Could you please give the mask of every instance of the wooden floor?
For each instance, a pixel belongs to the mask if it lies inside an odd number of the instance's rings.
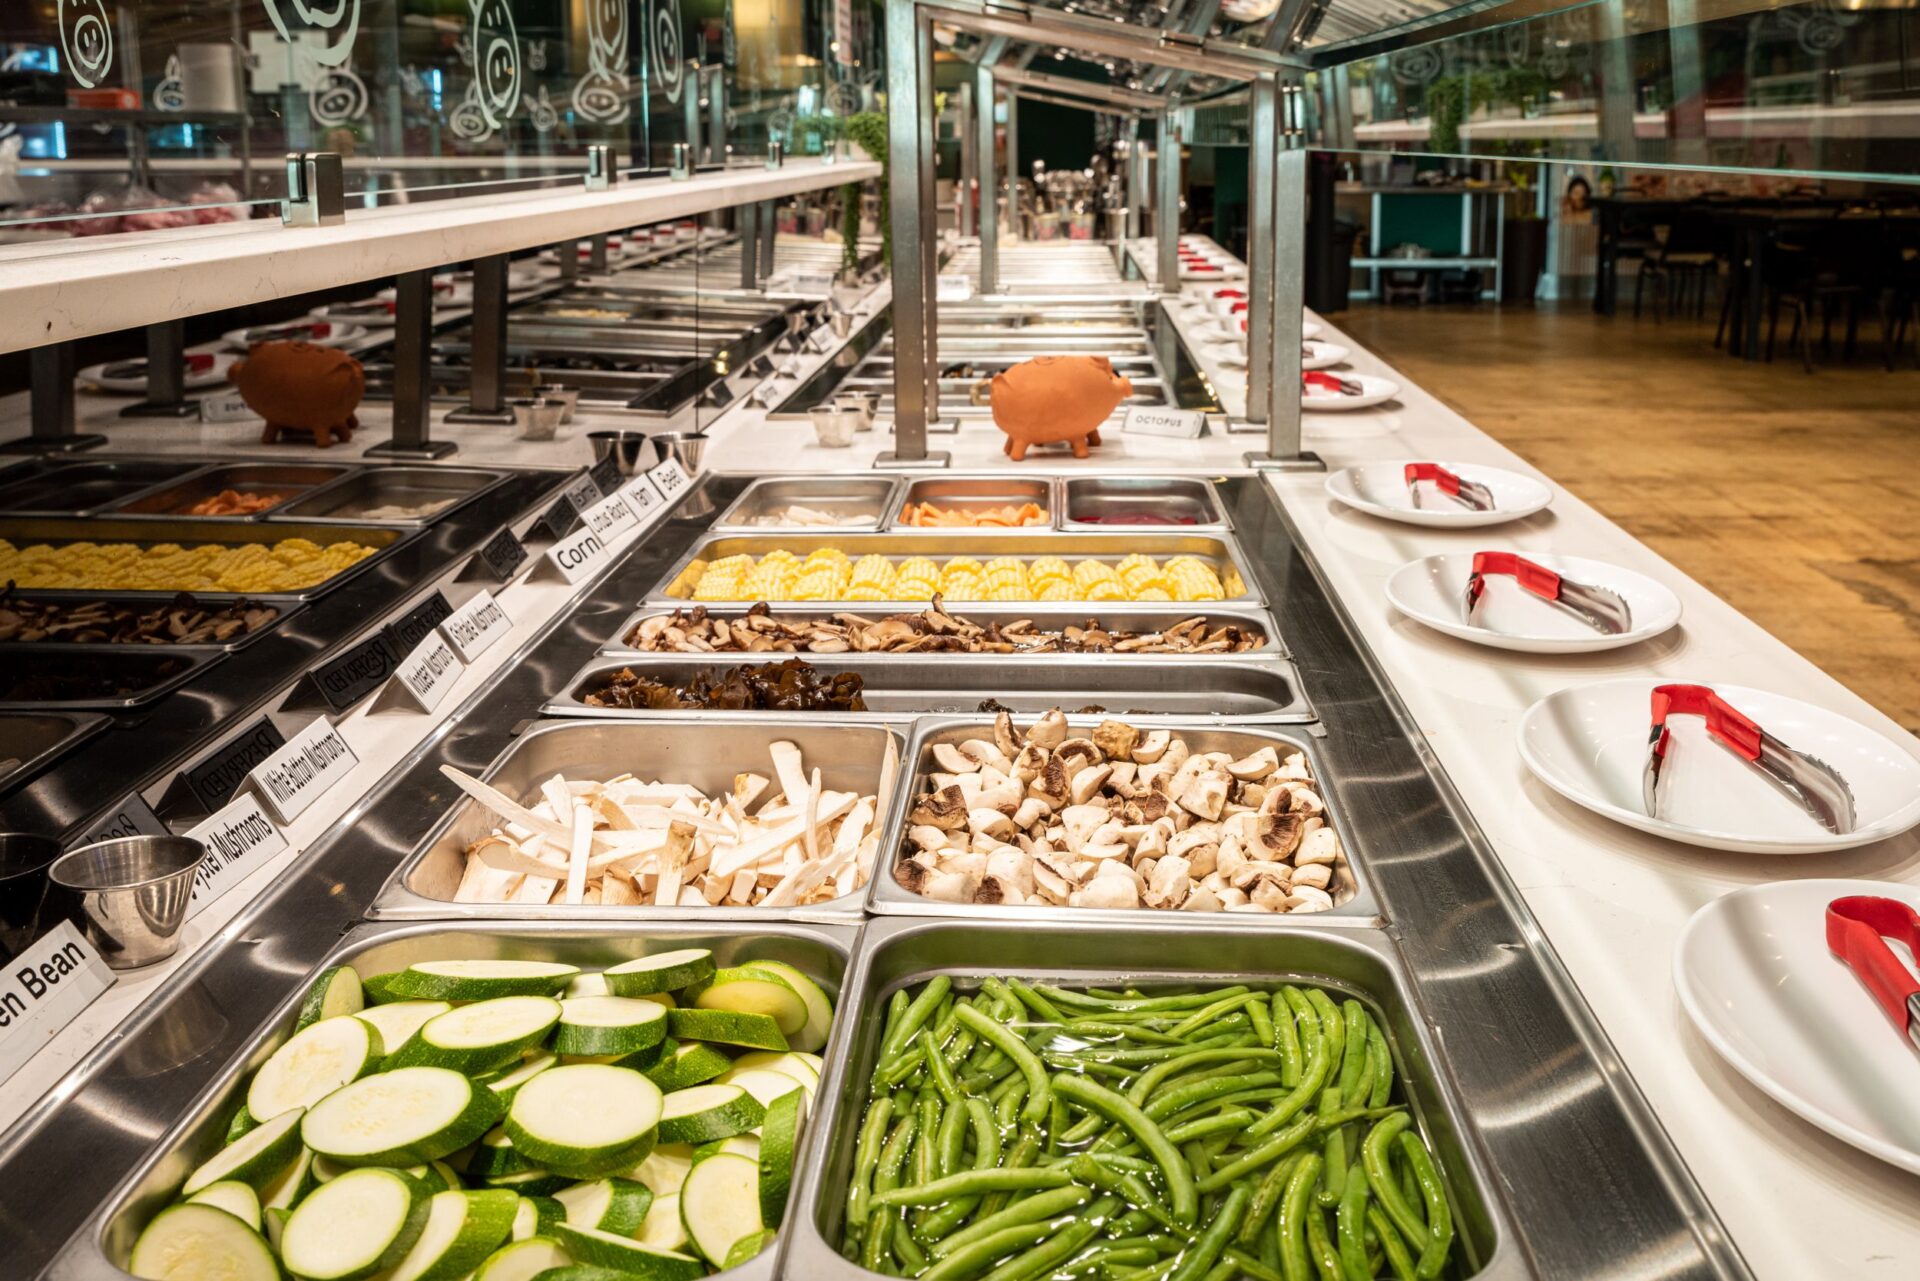
[[[1849,363],[1836,353],[1809,376],[1785,350],[1772,365],[1737,362],[1713,349],[1711,323],[1595,316],[1584,303],[1535,308],[1356,306],[1334,319],[1354,337],[1907,727],[1920,731],[1920,375],[1910,354],[1891,375],[1878,362],[1877,334],[1869,323],[1867,349]]]

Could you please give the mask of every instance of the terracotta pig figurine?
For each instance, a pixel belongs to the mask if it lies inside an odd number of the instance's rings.
[[[348,441],[357,422],[354,412],[365,394],[365,378],[360,362],[338,350],[302,341],[275,341],[255,345],[244,360],[234,363],[228,374],[249,407],[266,419],[262,443],[276,444],[284,432],[310,433],[316,446],[327,449],[335,440]]]
[[[1070,443],[1075,458],[1088,458],[1089,446],[1101,444],[1098,427],[1133,390],[1129,379],[1115,374],[1107,357],[1079,356],[1050,356],[1023,361],[993,378],[990,403],[995,424],[1009,437],[1003,450],[1015,461],[1023,460],[1030,446],[1048,443]]]

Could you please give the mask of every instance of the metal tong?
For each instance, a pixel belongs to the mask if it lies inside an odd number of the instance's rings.
[[[1317,387],[1340,394],[1351,396],[1362,396],[1365,392],[1363,384],[1356,380],[1339,378],[1339,376],[1321,371],[1306,371],[1302,373],[1303,387]]]
[[[1826,913],[1826,936],[1829,949],[1851,968],[1880,1006],[1920,1051],[1920,982],[1885,943],[1890,937],[1905,943],[1916,956],[1920,956],[1920,912],[1906,902],[1878,896],[1848,896],[1831,901]]]
[[[1464,479],[1438,464],[1429,462],[1415,462],[1406,464],[1404,475],[1406,484],[1416,507],[1420,505],[1419,481],[1433,482],[1441,492],[1462,505],[1476,511],[1491,511],[1496,505],[1491,490],[1483,484]]]
[[[1792,799],[1827,830],[1839,835],[1853,830],[1856,820],[1854,799],[1848,784],[1836,770],[1813,756],[1785,745],[1719,697],[1709,686],[1671,683],[1653,688],[1649,752],[1643,774],[1643,804],[1649,817],[1658,817],[1658,781],[1671,740],[1667,720],[1673,713],[1704,716],[1710,736],[1746,761],[1779,790]]]
[[[1474,611],[1485,590],[1484,576],[1489,574],[1510,575],[1526,590],[1578,618],[1603,634],[1616,635],[1629,631],[1631,624],[1631,612],[1625,601],[1611,590],[1570,580],[1543,566],[1510,552],[1480,552],[1475,554],[1464,596],[1464,619],[1472,624]]]

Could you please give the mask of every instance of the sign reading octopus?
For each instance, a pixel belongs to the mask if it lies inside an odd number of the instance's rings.
[[[57,14],[62,52],[76,82],[83,87],[96,87],[104,81],[113,61],[113,23],[104,0],[58,0]]]
[[[576,112],[585,120],[609,124],[623,122],[629,115],[628,101],[629,79],[626,73],[629,40],[627,0],[587,0],[586,13],[589,68],[573,88],[572,99]]]

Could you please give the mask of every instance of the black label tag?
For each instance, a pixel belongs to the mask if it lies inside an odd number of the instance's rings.
[[[379,688],[394,672],[400,659],[387,635],[382,632],[354,646],[337,657],[310,671],[309,677],[316,690],[330,709],[336,713],[344,712]]]
[[[406,614],[387,626],[385,631],[395,654],[403,658],[411,653],[443,621],[453,613],[452,607],[441,592],[436,591]]]
[[[139,793],[134,791],[125,796],[113,810],[102,817],[73,847],[141,835],[165,836],[170,834],[169,830]]]
[[[192,795],[206,813],[214,813],[226,805],[254,768],[285,744],[285,739],[268,718],[263,718],[198,764],[182,772],[181,778]]]
[[[569,481],[564,493],[576,512],[581,512],[595,504],[602,495],[591,474],[583,471]]]
[[[550,540],[557,541],[567,535],[578,522],[578,512],[571,500],[563,494],[536,523],[535,530],[542,533]]]
[[[528,553],[526,548],[508,527],[504,527],[480,549],[478,554],[487,571],[501,582],[508,582],[527,559]]]
[[[763,379],[772,374],[774,368],[773,363],[769,357],[763,354],[751,362],[747,367],[747,372],[756,380]]]
[[[588,473],[602,497],[611,495],[622,485],[623,479],[617,454],[611,452],[591,467]]]

